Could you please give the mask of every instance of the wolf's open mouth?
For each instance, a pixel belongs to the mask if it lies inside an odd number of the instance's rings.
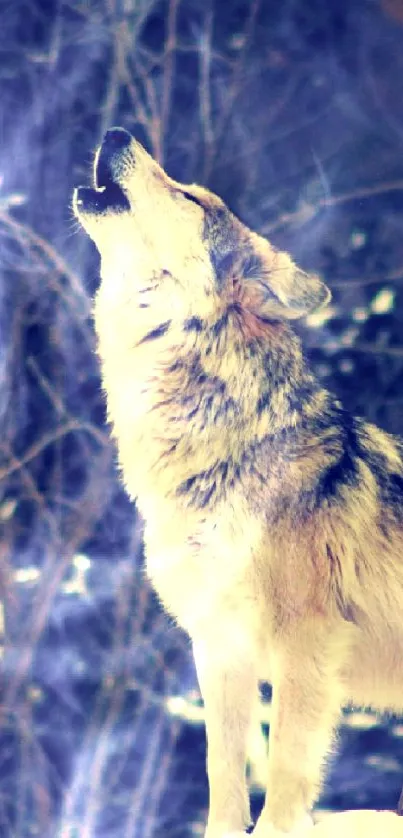
[[[130,204],[122,188],[114,178],[114,158],[123,148],[122,137],[127,144],[126,135],[130,140],[130,135],[120,129],[112,129],[106,134],[96,161],[94,172],[94,187],[79,187],[77,191],[77,206],[85,212],[100,214],[108,210],[115,212],[123,212],[130,210]]]
[[[122,212],[130,210],[130,204],[121,187],[111,180],[100,182],[97,176],[97,184],[95,188],[87,187],[78,187],[76,195],[77,205],[78,209],[94,214],[100,214],[109,210],[113,212]]]

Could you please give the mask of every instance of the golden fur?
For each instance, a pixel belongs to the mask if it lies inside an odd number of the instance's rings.
[[[329,301],[329,292],[320,280],[298,269],[287,254],[281,253],[235,218],[220,199],[203,188],[174,182],[132,137],[121,129],[111,129],[94,161],[94,188],[79,188],[74,196],[75,213],[101,253],[101,283],[95,302],[95,322],[108,408],[126,487],[144,517],[147,571],[164,606],[190,634],[206,715],[210,804],[205,838],[240,835],[250,819],[245,773],[247,738],[257,696],[258,679],[269,680],[274,685],[265,803],[253,834],[258,838],[287,834],[303,824],[320,788],[321,770],[343,705],[348,703],[403,710],[403,471],[401,442],[368,423],[348,415],[310,371],[290,322]]]

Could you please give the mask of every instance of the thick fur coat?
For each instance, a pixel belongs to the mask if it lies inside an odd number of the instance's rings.
[[[165,608],[190,635],[205,708],[210,799],[206,838],[240,835],[250,820],[245,772],[248,732],[257,698],[259,678],[271,681],[273,687],[266,802],[254,830],[255,838],[269,838],[303,828],[320,786],[321,772],[343,704],[351,703],[401,711],[403,707],[403,455],[402,442],[361,419],[350,416],[314,376],[305,359],[291,322],[325,304],[331,296],[321,280],[300,270],[289,257],[243,225],[218,198],[202,187],[174,182],[127,132],[116,128],[108,132],[94,162],[94,187],[79,187],[74,196],[74,211],[101,254],[101,284],[95,300],[95,323],[110,421],[117,444],[124,483],[144,517],[147,571]]]

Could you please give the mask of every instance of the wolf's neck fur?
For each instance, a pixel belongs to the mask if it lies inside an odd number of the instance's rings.
[[[252,327],[240,321],[239,312],[228,307],[218,319],[204,320],[194,316],[182,322],[166,320],[156,325],[137,342],[134,328],[131,346],[112,316],[98,321],[99,346],[105,388],[108,394],[108,412],[118,444],[121,462],[125,464],[125,479],[131,495],[138,495],[146,484],[163,493],[175,492],[195,475],[231,463],[236,469],[252,446],[257,447],[270,437],[279,447],[282,437],[297,434],[299,429],[322,411],[330,395],[321,387],[304,362],[299,339],[287,324],[261,320]]]

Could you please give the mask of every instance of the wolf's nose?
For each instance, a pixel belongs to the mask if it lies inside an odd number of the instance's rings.
[[[106,132],[102,144],[102,152],[106,158],[111,157],[114,153],[122,151],[130,145],[132,138],[129,132],[120,127],[113,127]]]

